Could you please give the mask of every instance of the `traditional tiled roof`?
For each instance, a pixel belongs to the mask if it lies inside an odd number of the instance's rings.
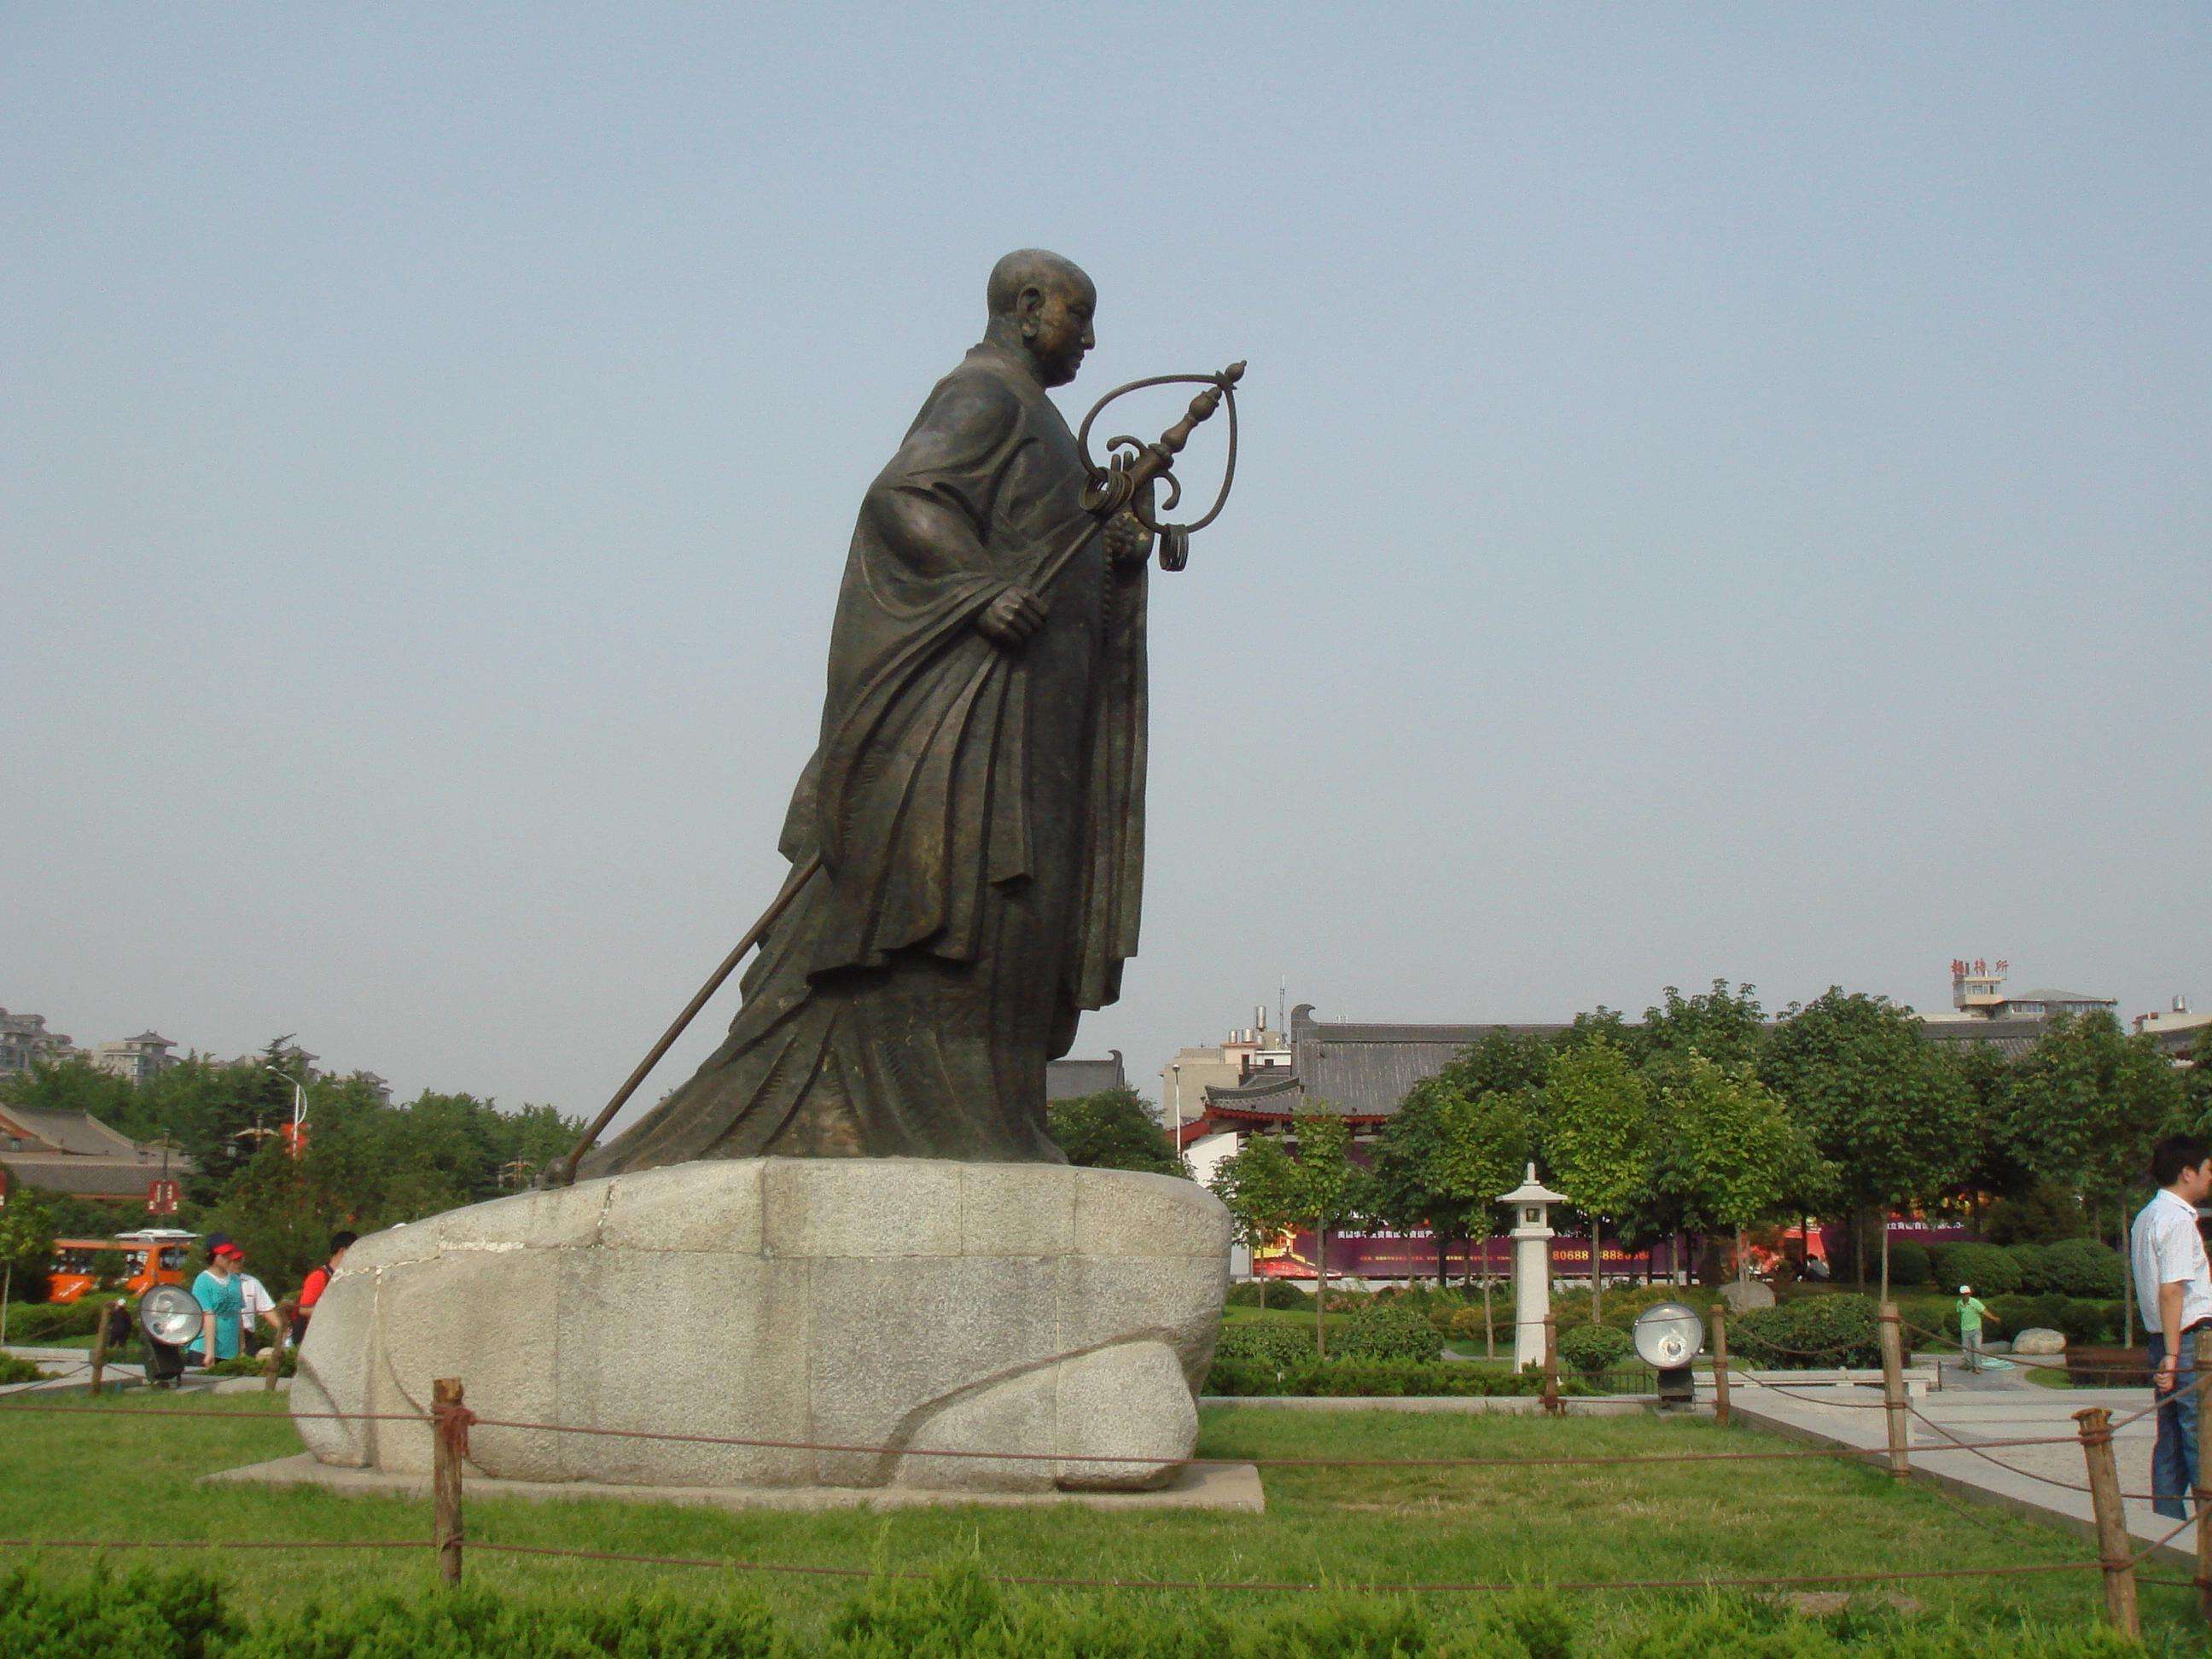
[[[1949,1043],[1978,1043],[1994,1048],[2004,1060],[2014,1060],[2024,1057],[2047,1028],[2049,1023],[2041,1017],[2012,1017],[1985,1019],[1976,1018],[1923,1021],[1922,1030],[1928,1040]]]
[[[15,1149],[29,1152],[48,1152],[83,1156],[133,1156],[137,1146],[130,1139],[85,1113],[7,1105],[0,1107],[0,1150],[14,1141]]]
[[[1554,1036],[1571,1028],[1565,1024],[1484,1023],[1443,1024],[1320,1023],[1312,1019],[1310,1004],[1292,1010],[1291,1023],[1293,1068],[1310,1097],[1328,1102],[1348,1115],[1388,1115],[1395,1112],[1414,1085],[1437,1075],[1465,1048],[1493,1032]]]
[[[1127,1080],[1121,1052],[1111,1049],[1104,1059],[1063,1059],[1049,1061],[1047,1070],[1046,1091],[1048,1102],[1075,1098],[1125,1086]]]
[[[1292,1066],[1281,1073],[1255,1072],[1239,1086],[1208,1086],[1204,1094],[1203,1115],[1240,1121],[1280,1121],[1323,1102],[1354,1121],[1377,1122],[1395,1114],[1414,1085],[1437,1075],[1463,1050],[1494,1032],[1554,1038],[1572,1028],[1565,1023],[1480,1023],[1465,1024],[1324,1023],[1313,1020],[1310,1004],[1291,1011],[1290,1027]],[[2041,1017],[1925,1022],[1923,1029],[1932,1040],[1987,1044],[2009,1060],[2025,1054],[2046,1027]]]
[[[5,1166],[12,1182],[82,1197],[129,1199],[144,1196],[149,1182],[161,1176],[160,1160],[0,1152],[0,1166]],[[189,1172],[173,1161],[169,1172],[173,1177]]]

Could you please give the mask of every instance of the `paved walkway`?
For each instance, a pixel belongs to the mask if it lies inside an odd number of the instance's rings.
[[[2029,1382],[2016,1369],[1964,1376],[1947,1364],[1942,1389],[1915,1398],[1910,1445],[1915,1478],[1932,1480],[1954,1494],[2094,1535],[2085,1462],[2072,1413],[2094,1406],[2109,1408],[2116,1425],[2150,1403],[2146,1389],[2052,1389]],[[1791,1391],[1738,1382],[1731,1389],[1732,1408],[1747,1420],[1796,1438],[1887,1451],[1887,1429],[1879,1386],[1802,1387],[1778,1372],[1766,1375]],[[2155,1419],[2146,1414],[2118,1429],[2113,1444],[2130,1531],[2139,1547],[2165,1538],[2175,1522],[2153,1513],[2148,1498]],[[2069,1443],[2006,1447],[1979,1454],[1957,1449],[1958,1443],[2066,1436]],[[2194,1563],[2195,1528],[2185,1526],[2159,1553],[2169,1563]],[[1700,1400],[1711,1396],[1701,1378]]]

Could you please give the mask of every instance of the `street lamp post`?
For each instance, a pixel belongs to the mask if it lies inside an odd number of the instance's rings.
[[[264,1069],[292,1083],[294,1093],[293,1133],[295,1144],[304,1116],[304,1084],[297,1076],[264,1061]]]
[[[1182,1148],[1182,1112],[1180,1092],[1180,1062],[1171,1062],[1171,1073],[1175,1127],[1174,1142],[1175,1149],[1180,1154]]]

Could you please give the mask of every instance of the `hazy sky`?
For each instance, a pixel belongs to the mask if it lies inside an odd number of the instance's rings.
[[[2212,989],[2206,849],[2212,838],[2212,13],[2200,7],[1476,8],[974,4],[849,7],[6,7],[0,14],[0,690],[9,730],[0,836],[0,1000],[91,1042],[146,1028],[227,1054],[289,1030],[334,1066],[588,1112],[601,1102],[780,882],[775,836],[817,723],[830,606],[858,500],[932,385],[980,332],[985,273],[1012,246],[1060,249],[1097,278],[1100,344],[1063,409],[1134,376],[1250,359],[1239,491],[1183,574],[1154,579],[1150,863],[1142,955],[1077,1051],[1123,1050],[1139,1079],[1288,989],[1331,1018],[1557,1018],[1730,975],[1780,1006],[1837,981],[1933,1006],[1954,955],[2009,957],[2015,981],[2116,994],[2125,1014]],[[722,1001],[647,1092],[679,1081],[730,1018]]]

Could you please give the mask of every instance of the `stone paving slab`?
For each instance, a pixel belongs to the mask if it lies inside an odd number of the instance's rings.
[[[510,1480],[471,1474],[465,1478],[464,1500],[497,1497],[544,1501],[595,1499],[713,1507],[736,1511],[765,1509],[808,1512],[847,1508],[874,1510],[978,1504],[997,1507],[1085,1509],[1151,1511],[1198,1510],[1259,1514],[1266,1509],[1257,1467],[1248,1463],[1185,1468],[1167,1486],[1144,1492],[1060,1491],[1036,1492],[969,1492],[896,1487],[698,1487]],[[428,1500],[430,1477],[322,1464],[308,1453],[202,1476],[201,1484],[316,1488],[344,1495],[397,1496]]]
[[[2047,1389],[2016,1379],[2012,1385],[1944,1389],[1916,1401],[1909,1446],[1914,1479],[1933,1482],[1952,1494],[2094,1537],[2086,1469],[2072,1413],[2094,1406],[2110,1409],[2116,1425],[2150,1403],[2143,1389]],[[1796,1439],[1887,1452],[1887,1428],[1877,1390],[1792,1389],[1788,1394],[1739,1382],[1731,1390],[1731,1408],[1748,1421]],[[2139,1547],[2156,1543],[2161,1563],[2194,1566],[2195,1524],[2167,1538],[2175,1522],[2154,1513],[2148,1500],[2155,1419],[2147,1414],[2116,1429],[2114,1446],[2128,1529]],[[1957,1443],[2063,1436],[2066,1443],[1996,1449],[1982,1455],[1958,1449]]]

